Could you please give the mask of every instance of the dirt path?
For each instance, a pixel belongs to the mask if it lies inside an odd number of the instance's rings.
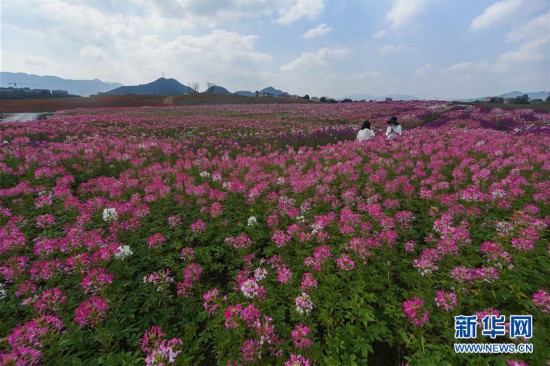
[[[1,119],[4,122],[14,121],[17,122],[23,122],[32,121],[37,119],[44,113],[12,113],[14,114],[9,114]]]

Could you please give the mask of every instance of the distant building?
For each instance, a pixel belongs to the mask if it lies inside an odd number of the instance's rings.
[[[52,91],[49,89],[31,89],[27,87],[23,88],[18,88],[10,87],[6,88],[0,87],[0,99],[38,99],[53,98],[57,98],[78,97],[75,95],[71,95],[65,90],[56,90]]]

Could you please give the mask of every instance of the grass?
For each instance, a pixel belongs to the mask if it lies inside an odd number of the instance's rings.
[[[4,113],[47,112],[54,112],[64,110],[82,108],[129,107],[162,106],[184,106],[199,105],[222,104],[243,104],[304,103],[309,102],[305,99],[279,98],[258,98],[235,95],[211,94],[195,94],[191,95],[166,96],[146,95],[121,95],[99,96],[76,98],[29,99],[7,100],[0,100],[0,110]]]

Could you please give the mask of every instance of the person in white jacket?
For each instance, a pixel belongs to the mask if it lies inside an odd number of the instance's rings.
[[[387,122],[388,126],[386,131],[386,135],[388,139],[395,137],[402,134],[402,129],[398,122],[396,117],[391,117]]]
[[[366,120],[365,120],[360,130],[357,135],[356,140],[359,141],[367,140],[371,139],[375,137],[375,134],[371,127],[371,125],[370,121]]]

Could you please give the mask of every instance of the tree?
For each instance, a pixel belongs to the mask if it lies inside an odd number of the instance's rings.
[[[490,103],[497,103],[501,104],[504,103],[504,98],[502,97],[491,97],[489,100]]]
[[[303,99],[308,100],[310,100],[310,97],[307,93],[303,98]]]
[[[194,94],[199,92],[199,88],[200,84],[199,82],[193,82],[192,84],[191,82],[191,87],[193,90],[193,92]]]
[[[323,97],[320,98],[320,102],[323,103],[327,103],[327,98],[323,96]]]
[[[528,95],[524,94],[524,95],[513,98],[512,97],[511,103],[516,104],[529,104],[529,99]]]
[[[214,92],[214,88],[216,85],[216,84],[211,82],[207,82],[207,91],[208,93],[212,93]]]

